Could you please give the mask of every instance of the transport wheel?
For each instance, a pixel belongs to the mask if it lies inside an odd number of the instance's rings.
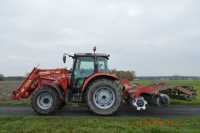
[[[156,100],[156,105],[159,106],[168,106],[170,103],[170,97],[166,94],[159,94],[161,95],[157,97]]]
[[[41,115],[49,115],[54,113],[59,107],[59,101],[60,103],[58,95],[56,91],[50,88],[46,87],[41,89],[40,89],[33,94],[31,101],[32,107],[35,112]]]
[[[160,94],[160,101],[162,106],[168,106],[170,103],[170,97],[166,94]]]
[[[97,80],[92,83],[89,87],[87,93],[86,99],[89,109],[94,113],[100,115],[111,115],[115,113],[116,113],[119,108],[120,107],[122,98],[121,97],[121,89],[119,84],[115,81],[104,79],[100,79],[102,80]]]
[[[160,96],[156,95],[152,95],[150,100],[149,103],[151,106],[159,106],[157,107],[161,106],[160,100]]]

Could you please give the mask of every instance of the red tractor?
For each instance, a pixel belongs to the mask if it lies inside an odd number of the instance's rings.
[[[151,103],[151,101],[157,101],[152,103],[165,104],[169,102],[169,98],[164,94],[160,94],[160,91],[163,86],[162,84],[159,84],[147,87],[139,85],[135,88],[126,80],[119,80],[115,75],[110,73],[108,67],[107,63],[110,55],[102,54],[96,54],[94,49],[94,53],[75,54],[73,55],[64,54],[63,59],[65,64],[67,56],[73,59],[73,66],[71,70],[61,69],[48,69],[46,70],[35,68],[21,84],[12,94],[12,98],[16,100],[27,98],[31,95],[31,101],[32,107],[36,113],[44,115],[48,115],[53,113],[64,106],[66,102],[71,102],[86,103],[91,111],[99,115],[111,115],[115,113],[119,108],[122,102],[123,101],[127,101],[137,108],[137,110],[145,110],[147,103]]]
[[[27,98],[31,95],[31,99],[32,109],[39,114],[46,115],[54,113],[58,109],[63,107],[66,102],[86,102],[90,110],[97,114],[102,115],[110,115],[116,112],[120,106],[122,99],[122,89],[118,82],[118,78],[114,75],[109,73],[107,62],[109,58],[109,55],[103,54],[87,53],[79,54],[69,55],[73,60],[73,67],[71,70],[61,69],[52,69],[44,70],[35,68],[16,90],[12,93],[12,98],[18,100],[25,98]],[[66,58],[67,54],[65,54],[63,58],[64,63],[66,62]]]

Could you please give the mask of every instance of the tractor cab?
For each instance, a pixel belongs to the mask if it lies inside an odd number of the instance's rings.
[[[71,73],[71,87],[70,87],[73,92],[79,92],[81,87],[86,79],[95,74],[96,73],[108,73],[109,71],[108,67],[108,63],[109,55],[104,54],[88,53],[77,53],[72,56],[73,55],[67,55],[73,59],[73,65]],[[64,64],[66,61],[66,53],[63,57]]]

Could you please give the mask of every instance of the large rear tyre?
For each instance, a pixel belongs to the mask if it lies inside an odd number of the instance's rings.
[[[111,115],[115,113],[116,113],[119,108],[120,107],[122,98],[121,97],[121,89],[118,83],[115,81],[110,80],[106,79],[100,79],[102,80],[97,80],[92,83],[89,87],[87,93],[86,99],[89,109],[94,113],[100,115]]]
[[[34,93],[31,100],[31,104],[33,109],[37,114],[42,115],[49,115],[54,113],[59,107],[60,100],[56,91],[51,88],[46,87],[41,89],[40,89]]]

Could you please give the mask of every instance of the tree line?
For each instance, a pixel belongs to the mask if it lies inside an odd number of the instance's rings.
[[[112,73],[118,75],[116,76],[120,79],[126,79],[131,81],[135,79],[136,76],[134,71],[132,71],[126,70],[128,71],[122,70],[118,70],[114,69],[113,71],[112,69]]]
[[[2,74],[0,74],[0,81],[4,80],[4,75]]]
[[[20,76],[9,76],[7,77],[2,74],[0,74],[0,81],[2,81],[7,80],[5,81],[10,80],[22,80],[26,77]]]

